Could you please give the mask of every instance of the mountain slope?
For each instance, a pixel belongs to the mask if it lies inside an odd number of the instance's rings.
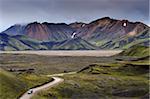
[[[59,23],[57,24],[44,22],[44,23],[33,22],[26,25],[16,25],[12,26],[6,30],[1,33],[0,34],[0,39],[1,43],[0,46],[0,50],[39,50],[62,49],[66,50],[85,49],[98,49],[96,48],[103,49],[126,49],[136,44],[140,44],[145,46],[149,46],[149,27],[146,25],[140,22],[130,22],[127,20],[120,20],[112,19],[108,17],[104,17],[104,18],[99,19],[87,24],[87,23],[78,22],[72,23],[68,25],[64,23]],[[73,37],[77,38],[79,39],[73,39],[75,38]],[[7,34],[7,36],[5,35],[3,34]]]
[[[71,49],[74,50],[93,50],[97,48],[88,42],[80,38],[73,38],[75,39],[70,39],[63,42],[60,43],[62,44],[58,44],[54,45],[53,49],[69,50]]]
[[[135,35],[141,32],[145,29],[149,27],[144,24],[139,22],[132,23],[134,22],[130,22],[126,20],[118,20],[112,19],[108,17],[104,17],[104,18],[99,19],[90,23],[85,25],[82,29],[78,30],[77,33],[80,37],[84,38],[84,39],[93,41],[96,40],[111,39],[117,38],[121,36],[129,34],[131,35]],[[126,26],[123,25],[125,22]]]
[[[56,42],[52,41],[48,42],[43,42],[33,39],[30,38],[26,36],[22,35],[10,36],[6,34],[2,33],[0,35],[0,50],[6,51],[4,50],[86,50],[95,49],[97,48],[88,42],[80,38],[69,39],[67,40]]]
[[[41,49],[45,49],[47,48],[39,43],[41,42],[32,39],[28,37],[22,35],[12,36],[6,35],[8,34],[1,33],[0,36],[0,50],[36,50]]]
[[[119,55],[126,56],[133,56],[144,57],[149,56],[149,52],[150,48],[145,46],[143,46],[136,44],[138,45],[135,45],[126,50],[119,54]]]
[[[16,24],[10,27],[1,33],[5,33],[9,35],[22,35],[24,32],[24,28],[25,30],[26,25]]]
[[[106,40],[110,40],[127,35],[133,36],[143,31],[143,30],[148,28],[148,26],[142,23],[138,22],[130,22],[127,20],[120,20],[112,19],[108,17],[105,17],[94,21],[87,24],[80,22],[78,22],[72,23],[68,25],[64,23],[59,23],[57,24],[44,22],[44,23],[33,22],[23,26],[21,25],[15,25],[2,32],[11,35],[25,35],[30,37],[34,39],[45,41],[45,40],[50,41],[60,41],[65,40],[71,38],[71,36],[74,32],[78,35],[77,36],[89,41],[94,44],[98,43],[99,41]],[[125,22],[126,26],[123,25]]]
[[[117,48],[122,49],[126,49],[134,45],[139,44],[146,46],[149,46],[149,40],[150,42],[149,35],[149,29],[147,29],[143,31],[142,32],[137,34],[133,36],[128,35],[122,36],[122,37],[111,40],[108,41],[102,44],[101,44],[100,48],[105,49],[116,49]]]
[[[63,23],[58,24],[43,22],[45,23],[32,22],[34,23],[30,23],[25,26],[17,25],[12,26],[6,30],[1,33],[5,33],[9,35],[25,35],[31,38],[44,41],[46,40],[55,41],[55,40],[59,41],[64,40],[70,38],[71,38],[71,34],[73,33],[74,29],[69,26],[68,25]]]

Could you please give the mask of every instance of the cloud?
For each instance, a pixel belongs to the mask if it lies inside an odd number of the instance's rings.
[[[125,19],[123,18],[128,19],[132,21],[141,21],[148,24],[148,19],[149,13],[148,8],[149,10],[149,0],[0,0],[0,21],[3,23],[0,25],[6,26],[17,23],[24,23],[28,22],[37,21],[44,22],[42,21],[55,22],[64,22],[68,23],[76,21],[89,22],[102,17],[108,16],[114,18]]]

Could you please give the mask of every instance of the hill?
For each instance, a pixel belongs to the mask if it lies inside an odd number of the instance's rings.
[[[96,49],[96,46],[93,45],[88,42],[87,41],[77,37],[77,38],[67,40],[63,42],[60,43],[62,44],[58,44],[54,45],[54,47],[52,49],[66,50],[92,50]]]
[[[0,36],[0,50],[36,50],[45,48],[45,46],[41,45],[40,42],[33,39],[31,39],[28,37],[22,35],[12,36],[6,35],[8,34],[1,33]]]
[[[24,92],[26,90],[27,86],[24,82],[20,81],[16,76],[8,72],[1,69],[0,70],[0,95],[1,99],[14,99]]]
[[[124,56],[130,56],[143,57],[149,56],[149,54],[150,48],[146,46],[136,45],[133,46],[126,50],[120,53],[119,55]]]
[[[33,39],[30,38],[24,35],[20,35],[12,36],[2,33],[0,35],[0,50],[6,51],[11,50],[86,50],[95,49],[97,48],[88,42],[80,38],[69,39],[67,40],[56,42],[52,41],[47,42],[43,42]]]
[[[146,29],[141,32],[137,34],[132,36],[128,35],[127,35],[120,37],[117,38],[112,40],[108,40],[108,42],[106,39],[104,43],[101,43],[100,48],[103,49],[127,49],[131,47],[132,46],[139,44],[145,46],[149,46],[149,40],[150,42],[149,36],[149,32],[150,34],[149,29]]]

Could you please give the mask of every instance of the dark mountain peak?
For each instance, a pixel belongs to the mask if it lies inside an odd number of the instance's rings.
[[[28,24],[27,25],[27,26],[34,25],[40,25],[42,24],[36,21]]]
[[[110,20],[112,18],[108,17],[104,17],[99,20]]]
[[[71,23],[68,25],[77,24],[85,24],[87,23],[79,22],[73,22],[75,23]]]
[[[77,30],[85,26],[86,24],[87,23],[79,22],[74,22],[76,23],[71,23],[68,25]]]
[[[5,33],[11,35],[18,35],[18,34],[22,35],[23,33],[23,31],[26,25],[16,24],[12,26],[11,26],[7,29],[6,30],[1,32],[1,33]]]
[[[12,26],[23,26],[20,24],[15,24]]]
[[[65,26],[63,25],[67,26],[67,24],[65,23],[52,23],[44,22],[41,24],[46,25],[56,25],[56,26],[60,25]]]
[[[15,28],[23,26],[20,24],[14,24],[14,25],[9,27],[8,29],[14,28],[15,26]]]
[[[141,22],[135,22],[136,25],[140,25],[145,27],[148,28],[149,28],[149,26]]]
[[[91,23],[95,23],[105,21],[109,21],[116,20],[109,17],[104,17],[102,18],[101,18],[91,22]]]

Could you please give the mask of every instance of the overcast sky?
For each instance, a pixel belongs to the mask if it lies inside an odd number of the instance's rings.
[[[27,23],[35,21],[42,22],[46,22],[44,21],[50,22],[59,23],[63,22],[68,23],[79,21],[77,22],[85,22],[87,23],[94,20],[99,18],[108,16],[112,18],[119,19],[127,19],[131,21],[140,21],[149,24],[148,20],[149,14],[149,0],[0,0],[0,31],[4,30],[5,29],[14,24],[23,23]]]

